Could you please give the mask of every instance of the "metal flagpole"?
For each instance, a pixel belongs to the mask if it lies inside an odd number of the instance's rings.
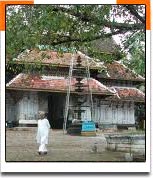
[[[63,133],[66,133],[66,129],[67,121],[68,117],[67,119],[68,115],[69,108],[70,96],[71,87],[72,77],[73,68],[74,60],[74,52],[72,55],[69,71],[69,75],[67,81],[67,94],[66,98],[65,111],[64,119],[63,128]]]
[[[92,90],[90,86],[90,74],[89,61],[88,57],[86,58],[87,60],[87,64],[86,68],[87,78],[88,88],[90,95],[90,102],[91,116],[91,120],[93,120],[93,101],[92,94]]]

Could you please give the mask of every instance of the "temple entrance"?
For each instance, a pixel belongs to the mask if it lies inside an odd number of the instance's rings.
[[[62,129],[63,127],[64,114],[65,104],[65,94],[59,93],[53,93],[48,96],[48,119],[50,123],[52,128],[55,129]]]

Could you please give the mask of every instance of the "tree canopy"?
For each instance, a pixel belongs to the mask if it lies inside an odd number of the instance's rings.
[[[145,53],[145,5],[11,5],[7,6],[6,25],[6,55],[9,60],[15,57],[24,50],[39,47],[59,50],[83,50],[91,56],[100,58],[102,60],[107,60],[111,58],[111,60],[123,59],[123,62],[127,64],[131,68],[136,70],[139,74],[144,75]],[[118,47],[115,51],[108,53],[109,57],[105,56],[102,48],[98,48],[95,42],[99,40],[102,42],[109,38],[111,38],[115,35],[122,35],[124,39],[120,41],[123,44],[122,49]],[[130,60],[125,60],[126,53],[130,54]],[[137,65],[139,62],[139,68]]]

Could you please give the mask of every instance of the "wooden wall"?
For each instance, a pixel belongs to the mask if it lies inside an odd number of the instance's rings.
[[[6,92],[6,111],[5,115],[6,117],[6,121],[15,121],[16,119],[16,106],[14,101],[9,92]]]
[[[23,96],[17,103],[17,120],[33,120],[37,119],[38,109],[38,97],[37,92],[23,92]]]
[[[94,103],[94,107],[93,118],[94,121],[99,123],[103,123],[108,124],[106,123],[113,124],[133,124],[135,123],[134,110],[134,103],[129,102],[119,103],[112,103],[105,101],[101,101],[100,104]]]
[[[82,120],[92,120],[99,123],[106,124],[134,124],[135,122],[134,109],[134,103],[132,102],[127,102],[117,103],[109,101],[102,100],[94,98],[93,109],[93,116],[91,119],[91,112],[90,107],[84,107],[82,108],[86,110],[85,111],[82,115]],[[42,110],[48,112],[48,97],[49,93],[41,92],[23,92],[22,97],[15,102],[14,101],[8,93],[6,96],[6,120],[37,120],[37,115],[39,110]],[[90,106],[89,101],[86,102],[88,103],[84,103],[84,106]],[[71,102],[70,100],[70,104],[73,105],[73,98]],[[50,93],[50,94],[54,96],[54,93]],[[63,110],[64,111],[65,107],[64,105]],[[51,103],[54,104],[54,102]],[[55,103],[56,105],[56,100]]]
[[[91,119],[91,112],[90,107],[83,107],[81,108],[86,110],[82,115],[82,120],[92,120],[98,123],[109,124],[133,124],[135,123],[134,108],[134,104],[133,102],[113,103],[109,101],[103,101],[95,100],[93,104],[93,112],[92,116],[93,116]],[[88,103],[83,104],[86,105],[90,106],[89,101],[88,102]]]

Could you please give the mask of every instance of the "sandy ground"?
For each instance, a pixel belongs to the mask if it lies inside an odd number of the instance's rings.
[[[105,150],[106,145],[106,141],[104,136],[101,132],[99,135],[98,133],[96,137],[76,136],[72,136],[65,134],[64,135],[62,130],[51,130],[50,132],[49,139],[49,143],[47,146],[48,150],[48,154],[43,156],[38,155],[37,151],[38,149],[38,145],[36,142],[36,128],[28,128],[22,129],[24,128],[20,129],[16,129],[18,130],[12,129],[7,129],[6,132],[6,161],[36,161],[40,162],[42,161],[53,162],[57,161],[58,163],[59,161],[66,162],[66,161],[73,162],[85,162],[83,161],[91,162],[89,161],[96,162],[105,162],[109,161],[114,162],[123,161],[124,155],[124,153],[120,152],[113,152]],[[96,144],[98,149],[97,152],[93,151],[94,145]]]

